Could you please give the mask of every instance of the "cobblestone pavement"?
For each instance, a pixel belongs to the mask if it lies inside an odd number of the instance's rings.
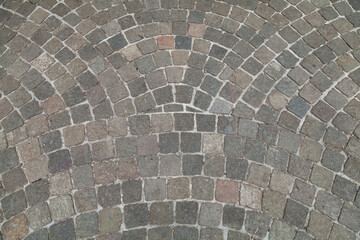
[[[143,0],[0,0],[0,214],[1,240],[68,240],[72,239],[115,240],[172,239],[233,240],[237,239],[304,240],[316,239],[349,240],[360,239],[360,29],[360,0]]]

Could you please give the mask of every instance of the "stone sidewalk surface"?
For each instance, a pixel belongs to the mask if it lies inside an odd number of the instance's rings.
[[[45,0],[0,0],[0,240],[65,240],[78,239],[101,240],[183,240],[248,240],[252,239],[291,240],[328,239],[333,240],[360,240],[360,0]]]

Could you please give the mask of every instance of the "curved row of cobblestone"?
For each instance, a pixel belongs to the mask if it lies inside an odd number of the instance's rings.
[[[274,239],[349,239],[354,240],[360,238],[360,34],[360,4],[355,0],[223,0],[62,0],[0,0],[0,211],[1,239],[94,239],[98,240],[133,239]]]

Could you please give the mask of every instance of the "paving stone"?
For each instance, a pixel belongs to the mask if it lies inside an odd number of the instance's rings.
[[[255,119],[263,122],[266,123],[270,124],[274,124],[277,120],[279,113],[279,112],[272,108],[267,105],[262,105],[258,111],[255,117]]]
[[[139,112],[146,112],[154,108],[155,106],[155,101],[151,93],[147,93],[143,95],[136,98],[135,98],[134,102],[137,110]],[[129,105],[128,108],[130,108]]]
[[[196,222],[197,218],[198,207],[198,203],[193,201],[188,201],[184,202],[177,202],[176,205],[176,221],[177,223],[188,224],[193,224]]]
[[[321,92],[315,88],[312,84],[308,83],[309,84],[304,85],[304,87],[300,90],[299,95],[303,98],[309,103],[311,104],[316,102],[316,100],[318,100],[321,95]]]
[[[274,221],[271,227],[270,239],[292,239],[294,238],[296,233],[295,229],[291,226],[279,220],[275,220],[277,221]]]
[[[304,227],[306,223],[306,219],[308,214],[308,208],[290,199],[288,199],[286,204],[284,216],[284,220],[285,220],[294,225],[300,228],[304,228]]]
[[[85,139],[85,127],[82,125],[74,125],[76,126],[66,127],[63,132],[64,141],[66,146],[74,146],[82,143]]]
[[[196,175],[201,173],[202,172],[203,162],[203,156],[199,155],[183,155],[183,161],[182,166],[183,174],[186,175]]]
[[[19,190],[6,196],[1,200],[1,202],[3,209],[7,209],[7,210],[4,214],[5,218],[8,219],[22,212],[27,207],[27,203],[25,198],[25,194],[23,190]]]
[[[253,75],[255,75],[261,71],[262,67],[262,66],[258,61],[253,58],[249,58],[242,66],[243,69]]]
[[[173,235],[175,240],[185,239],[189,239],[193,240],[198,239],[198,234],[199,236],[198,229],[192,227],[182,226],[176,226],[173,231],[174,231]]]
[[[311,117],[306,117],[305,121],[302,127],[300,132],[303,133],[313,139],[318,140],[324,135],[325,131],[325,125],[321,122]]]
[[[84,165],[73,169],[72,176],[75,188],[81,188],[90,187],[94,186],[94,181],[92,171],[93,173],[93,168],[89,165]]]
[[[272,217],[276,217],[280,218],[284,215],[284,211],[286,203],[286,198],[281,194],[277,192],[268,190],[265,190],[263,194],[262,203],[262,210],[267,214]]]
[[[324,151],[322,159],[322,164],[326,167],[332,170],[336,171],[340,171],[344,162],[345,158],[342,154],[329,148],[328,148]]]
[[[281,78],[285,71],[285,69],[280,65],[275,62],[271,62],[265,69],[265,73],[274,79],[277,80]]]
[[[294,177],[281,171],[276,170],[272,173],[271,178],[270,185],[270,189],[281,193],[285,195],[290,194],[294,181]]]
[[[305,239],[306,240],[311,240],[315,238],[313,238],[307,233],[302,231],[298,231],[295,237],[295,240]]]
[[[359,120],[360,118],[360,112],[358,111],[358,107],[360,104],[360,102],[355,99],[351,100],[344,108],[345,113],[346,112],[354,118],[354,119]]]
[[[342,203],[340,199],[326,192],[322,191],[320,191],[317,196],[317,199],[315,205],[315,209],[316,209],[333,219],[337,219],[340,213],[342,205]]]
[[[124,231],[123,235],[123,239],[134,239],[145,240],[146,238],[146,230],[144,227],[143,229],[139,229],[135,230]]]
[[[20,158],[21,161],[22,159],[22,162],[26,162],[40,156],[40,146],[38,140],[35,138],[31,138],[33,139],[29,139],[23,142],[17,146]],[[10,150],[5,152],[5,158],[7,154],[11,154],[7,156],[10,157],[14,158],[12,160],[17,160],[19,159],[16,153],[14,156],[11,148],[11,150],[9,149]],[[9,165],[9,167],[14,167],[14,165],[8,163]],[[13,163],[15,164],[15,161]]]
[[[334,109],[333,109],[328,105],[322,101],[320,101],[312,108],[311,112],[316,116],[322,120],[322,121],[327,122],[331,119],[332,119],[336,112]]]
[[[74,223],[72,219],[68,219],[68,220],[63,221],[50,226],[49,231],[49,239],[55,239],[58,237],[60,237],[64,239],[74,239],[75,237],[75,230]]]
[[[0,151],[0,155],[4,160],[0,165],[0,172],[2,173],[16,166],[19,162],[19,158],[15,148],[13,147],[11,148],[5,149],[4,151]]]
[[[296,131],[299,125],[300,121],[298,118],[288,112],[282,112],[279,119],[278,123],[279,125],[284,127],[290,130],[295,131]]]
[[[199,177],[193,177],[192,180],[192,197],[195,199],[207,200],[211,200],[214,198],[214,194],[212,190],[213,188],[214,190],[214,183],[212,179],[211,178]]]
[[[47,204],[45,203],[41,203],[37,205],[30,208],[26,211],[26,215],[29,221],[29,224],[32,229],[37,229],[42,227],[50,223],[51,221],[50,212]],[[47,238],[47,233],[46,236]]]
[[[86,189],[83,189],[75,192],[74,195],[74,204],[77,212],[82,212],[92,210],[97,208],[97,203],[95,190],[90,188]]]
[[[357,161],[354,157],[349,157],[344,167],[344,172],[347,176],[356,181],[359,181],[359,177],[360,177],[358,173],[359,165]]]
[[[266,46],[267,46],[272,50],[277,53],[279,53],[284,49],[285,49],[287,45],[286,42],[277,36],[275,35],[271,36],[273,37],[268,38],[270,39],[266,42]]]
[[[224,175],[224,170],[223,172],[225,162],[225,158],[223,156],[219,155],[212,155],[208,154],[205,156],[204,167],[204,174],[208,176],[217,176],[219,177]]]
[[[347,100],[345,96],[339,92],[334,89],[332,89],[324,99],[324,100],[336,109],[340,109],[346,104]]]
[[[344,227],[340,225],[334,224],[334,225],[330,234],[329,239],[333,240],[339,237],[346,239],[355,239],[355,237],[353,233]]]
[[[315,211],[312,211],[310,217],[309,226],[308,231],[318,238],[324,237],[326,236],[327,237],[331,229],[332,225],[331,220],[324,215]]]
[[[48,239],[48,234],[47,229],[40,229],[36,231],[35,231],[28,235],[25,239],[28,240],[34,240],[38,239],[40,240],[44,240]]]
[[[108,186],[104,185],[99,187],[97,191],[98,199],[99,204],[103,207],[108,207],[116,205],[121,203],[120,188],[120,184],[113,184]]]
[[[271,145],[275,145],[277,138],[278,131],[276,127],[267,125],[265,124],[260,124],[257,134],[256,139],[257,139],[267,144]]]
[[[57,222],[60,221],[65,220],[65,219],[70,217],[70,216],[74,215],[74,211],[72,201],[72,199],[70,195],[63,195],[65,196],[58,197],[50,200],[49,207],[51,214],[53,220]]]
[[[80,87],[74,87],[62,95],[63,98],[66,105],[69,107],[82,102],[85,101],[85,96],[81,90]]]
[[[222,212],[222,207],[220,204],[210,203],[203,203],[200,209],[199,222],[200,225],[205,226],[217,226],[220,224]]]
[[[148,230],[148,238],[150,239],[167,238],[171,238],[172,234],[172,229],[169,227],[156,227],[158,228],[153,228]]]
[[[288,168],[288,172],[293,175],[301,178],[305,180],[306,180],[309,178],[312,166],[312,164],[310,161],[306,160],[294,155],[291,155],[289,164]]]
[[[99,232],[103,233],[116,232],[120,230],[120,228],[122,221],[122,213],[120,209],[118,208],[105,208],[100,211],[98,216]],[[97,226],[94,226],[94,230],[96,230]]]
[[[337,130],[331,127],[329,127],[324,137],[324,142],[331,145],[336,148],[341,148],[345,146],[347,139],[347,138],[344,134]],[[351,148],[351,146],[347,148]]]
[[[51,173],[55,173],[64,170],[68,170],[71,166],[72,165],[70,155],[69,150],[58,150],[58,151],[51,153],[48,155],[49,159],[49,169]]]
[[[348,180],[338,175],[336,175],[332,189],[332,193],[341,198],[348,201],[352,201],[354,199],[356,192],[356,185]]]
[[[168,181],[167,190],[167,195],[169,199],[184,199],[189,197],[190,195],[189,186],[189,182],[188,178],[175,178]]]
[[[98,230],[97,231],[98,221],[98,216],[96,212],[92,212],[88,213],[85,213],[80,215],[75,218],[76,230],[76,236],[79,237],[90,237],[96,235]]]
[[[248,182],[256,185],[260,187],[265,187],[269,184],[271,171],[269,168],[256,164],[251,164],[249,170],[248,178]]]
[[[26,196],[27,196],[27,200],[30,206],[32,206],[38,203],[45,201],[49,198],[50,194],[49,187],[49,183],[45,180],[40,180],[29,185],[25,188]]]
[[[245,223],[245,229],[249,232],[256,235],[257,236],[261,237],[265,236],[267,231],[268,231],[271,219],[270,217],[264,214],[252,211],[248,211],[246,214]]]
[[[260,188],[252,186],[252,185],[243,184],[241,185],[240,196],[240,205],[241,205],[254,209],[258,209],[258,211],[261,207],[261,204],[262,192]]]
[[[243,154],[245,146],[245,140],[246,139],[237,137],[229,136],[225,136],[224,145],[224,152],[226,155],[233,156],[243,156]]]
[[[149,214],[150,224],[157,225],[165,225],[170,224],[174,221],[173,210],[173,206],[172,202],[161,202],[157,203],[154,203],[150,205]]]
[[[285,76],[275,87],[275,88],[287,96],[290,97],[294,94],[298,87],[295,82],[290,79],[286,77]]]
[[[326,46],[323,46],[314,51],[314,53],[323,63],[327,63],[331,61],[336,57],[334,53],[332,52],[330,48]]]
[[[176,155],[165,155],[160,157],[159,174],[159,175],[164,176],[176,176],[180,174],[181,162],[180,156]]]
[[[147,180],[145,183],[145,198],[148,200],[161,200],[165,199],[166,195],[166,186],[165,179],[154,179],[150,180]]]
[[[347,78],[345,78],[339,83],[338,83],[336,87],[343,93],[348,97],[350,97],[356,94],[356,93],[359,89],[359,88],[351,79]]]
[[[312,206],[312,204],[314,200],[316,188],[307,183],[300,180],[295,180],[293,190],[290,196],[294,199],[308,206]]]
[[[106,100],[102,102],[101,103],[94,107],[93,111],[94,117],[95,115],[95,120],[103,119],[107,119],[111,118],[114,114],[114,113],[111,106],[110,101]]]
[[[258,126],[257,124],[249,120],[244,119],[240,119],[239,122],[239,124],[238,135],[246,137],[255,138],[256,138]]]
[[[343,224],[350,229],[356,232],[359,228],[359,221],[358,221],[360,213],[359,209],[348,203],[345,203],[340,216],[339,221],[339,222]]]
[[[311,73],[315,73],[322,65],[321,61],[316,58],[315,55],[310,55],[306,57],[305,57],[301,63],[300,63],[302,67],[303,67],[308,71]]]
[[[142,176],[155,176],[158,174],[159,158],[156,156],[141,156],[143,157],[138,157],[137,160],[139,170],[139,174]]]
[[[323,151],[323,147],[318,143],[312,140],[308,139],[304,139],[301,141],[300,150],[300,156],[305,159],[311,160],[315,162],[318,162],[320,159]]]
[[[2,232],[5,240],[6,239],[20,239],[25,238],[25,237],[28,233],[28,229],[29,227],[25,214],[19,214],[19,215],[15,217],[4,223],[2,227]]]
[[[70,192],[73,188],[72,186],[70,173],[67,171],[63,171],[51,176],[50,180],[49,178],[50,188],[50,194],[53,196],[57,196],[65,194]]]
[[[301,118],[304,117],[307,112],[310,108],[310,106],[301,98],[296,96],[292,98],[287,107],[287,109],[296,115]]]
[[[221,238],[222,235],[223,237],[223,231],[221,229],[208,227],[206,228],[201,229],[200,234],[200,238],[201,240],[208,239],[212,239],[210,240],[217,239]]]
[[[218,118],[217,125],[217,132],[220,133],[231,134],[235,134],[237,131],[237,123],[236,118],[232,117],[219,116]]]

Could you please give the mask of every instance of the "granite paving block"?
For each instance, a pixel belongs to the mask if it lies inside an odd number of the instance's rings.
[[[0,221],[2,225],[0,239],[114,239],[253,239],[355,239],[359,230],[360,193],[358,187],[360,166],[357,160],[360,153],[359,50],[359,5],[356,0],[341,1],[311,0],[255,0],[144,0],[122,1],[118,0],[0,1],[0,147]]]

